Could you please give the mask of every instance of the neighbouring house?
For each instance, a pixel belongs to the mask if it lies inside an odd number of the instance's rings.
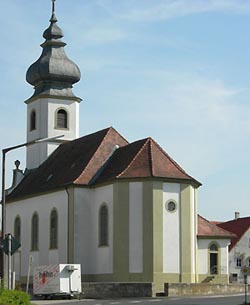
[[[229,247],[229,262],[230,282],[244,282],[244,277],[240,269],[244,266],[250,266],[250,217],[240,217],[240,213],[236,211],[235,215],[235,219],[225,222],[218,223],[217,226],[233,233],[234,233],[235,237],[233,238],[231,243]]]
[[[130,143],[112,127],[107,128],[79,138],[79,104],[81,99],[73,94],[72,89],[73,85],[80,80],[80,69],[65,55],[62,29],[57,26],[57,20],[53,11],[49,26],[44,33],[45,42],[41,45],[43,50],[40,57],[27,71],[26,79],[35,89],[34,94],[26,101],[27,109],[27,141],[64,135],[64,138],[52,139],[48,142],[40,142],[27,147],[26,171],[22,173],[17,162],[12,187],[8,192],[6,210],[7,232],[13,233],[23,246],[13,255],[13,264],[18,282],[24,282],[27,278],[29,255],[33,257],[32,266],[62,263],[80,263],[82,270],[82,281],[103,282],[154,282],[157,292],[162,292],[164,283],[197,283],[212,279],[216,282],[228,283],[228,248],[232,234],[212,224],[197,214],[197,193],[201,183],[187,173],[150,137]]]
[[[199,215],[198,216],[198,232],[197,236],[198,242],[198,266],[200,277],[200,282],[206,282],[219,283],[223,282],[223,277],[228,274],[228,246],[230,243],[231,239],[236,236],[232,233],[219,227]]]

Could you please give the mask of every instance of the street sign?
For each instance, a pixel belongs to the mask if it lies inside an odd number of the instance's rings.
[[[11,234],[7,234],[5,238],[2,240],[1,244],[1,248],[4,252],[4,253],[8,255],[9,254],[13,255],[21,246],[20,242],[12,235]],[[9,247],[9,235],[11,235],[11,247]],[[11,248],[11,251],[9,251],[10,249],[8,248]]]
[[[245,276],[250,275],[250,266],[243,266],[241,269],[242,274]]]

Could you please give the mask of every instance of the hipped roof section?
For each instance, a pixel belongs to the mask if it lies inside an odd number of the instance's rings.
[[[185,172],[152,138],[145,138],[147,139],[140,140],[119,148],[114,153],[112,157],[104,167],[102,171],[94,183],[100,183],[108,180],[134,178],[146,178],[150,177],[184,180],[197,186],[201,185],[199,182]]]
[[[227,238],[232,239],[236,237],[234,234],[226,230],[219,227],[206,219],[199,215],[198,216],[198,232],[197,236],[201,238],[215,237],[220,238]]]
[[[147,178],[153,177],[166,179],[172,181],[178,180],[183,182],[192,184],[197,187],[201,185],[199,182],[189,175],[151,138],[140,140],[130,144],[113,128],[111,127],[94,133],[60,145],[48,158],[45,162],[40,165],[37,169],[30,171],[22,181],[12,192],[6,199],[11,201],[23,197],[46,192],[70,185],[96,186],[95,185],[109,182],[120,179]]]

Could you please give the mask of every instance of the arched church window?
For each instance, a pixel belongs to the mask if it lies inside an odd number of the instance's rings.
[[[100,209],[99,212],[99,246],[108,246],[108,209],[106,205],[107,204],[103,204]]]
[[[35,110],[33,110],[30,115],[30,131],[37,129],[36,128],[36,114]]]
[[[50,249],[57,249],[58,247],[58,218],[57,211],[54,209],[53,209],[50,216]]]
[[[18,215],[15,219],[14,224],[14,236],[20,243],[21,239],[21,220],[19,216]]]
[[[68,128],[68,115],[67,111],[63,109],[59,109],[56,114],[56,128],[61,128],[59,129],[64,128],[62,129]]]
[[[39,214],[35,213],[32,218],[31,225],[31,249],[32,251],[36,251],[38,250],[39,236],[39,222],[38,215]]]

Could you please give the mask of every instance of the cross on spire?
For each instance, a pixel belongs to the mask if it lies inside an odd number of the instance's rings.
[[[55,12],[55,1],[57,0],[52,0],[52,16]]]

